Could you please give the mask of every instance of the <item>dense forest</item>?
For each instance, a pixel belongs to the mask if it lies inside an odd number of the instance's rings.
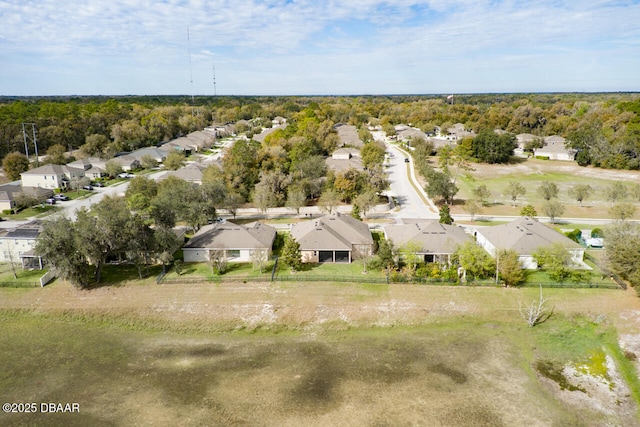
[[[24,152],[23,123],[36,123],[39,150],[42,155],[52,146],[61,146],[69,150],[80,149],[80,155],[110,157],[117,153],[160,143],[212,124],[236,123],[242,121],[250,135],[270,125],[270,120],[280,115],[295,125],[311,118],[326,130],[336,123],[349,123],[360,127],[366,124],[379,125],[389,132],[393,132],[393,125],[404,123],[429,131],[436,126],[446,129],[457,122],[478,133],[484,130],[501,129],[515,134],[526,133],[542,136],[559,135],[568,139],[570,145],[578,150],[578,164],[621,169],[640,169],[640,95],[632,93],[570,94],[496,94],[456,95],[452,104],[443,96],[275,97],[206,97],[162,96],[0,98],[0,159],[12,152]],[[285,135],[291,137],[299,130],[295,127]],[[318,154],[327,151],[328,146],[323,146]]]

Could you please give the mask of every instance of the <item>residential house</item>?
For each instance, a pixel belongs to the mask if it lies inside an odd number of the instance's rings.
[[[235,135],[235,126],[232,124],[227,124],[225,125],[215,125],[207,127],[204,130],[215,136],[217,138],[221,138],[229,136]]]
[[[215,144],[216,138],[216,133],[210,131],[206,130],[192,132],[187,135],[187,139],[191,142],[191,146],[193,147],[193,151],[198,152],[209,148]]]
[[[185,136],[174,139],[163,144],[162,148],[166,151],[176,150],[183,153],[188,154],[199,152],[212,146],[215,143],[217,132],[208,128],[206,130],[193,132]]]
[[[480,228],[474,233],[477,241],[488,253],[495,257],[498,250],[510,249],[518,253],[523,268],[530,269],[536,269],[538,265],[533,255],[537,249],[559,243],[566,247],[576,265],[584,265],[583,258],[585,249],[580,245],[549,227],[529,217],[522,217],[507,224]]]
[[[349,148],[343,147],[335,150],[330,158],[324,159],[328,169],[337,172],[343,172],[350,169],[364,170],[364,166],[360,154],[360,150],[356,148]]]
[[[67,164],[68,167],[83,168],[85,171],[85,176],[93,180],[108,176],[108,174],[105,169],[106,161],[102,159],[94,157],[90,157],[88,158],[76,160]]]
[[[144,157],[150,157],[158,163],[162,163],[166,158],[168,154],[168,151],[164,149],[156,147],[143,147],[128,154],[135,159],[141,164]]]
[[[287,123],[287,119],[281,116],[277,116],[272,119],[272,125],[275,126],[285,124]]]
[[[437,221],[429,221],[419,222],[415,222],[400,224],[392,224],[384,227],[385,238],[392,241],[395,247],[403,247],[409,244],[415,244],[416,254],[420,256],[424,262],[434,262],[449,263],[451,256],[459,246],[474,239],[460,227],[452,225],[442,224]]]
[[[339,160],[348,160],[354,157],[360,157],[360,150],[359,150],[355,148],[340,148],[335,150],[332,154],[332,159]]]
[[[265,129],[259,134],[253,136],[252,139],[258,142],[262,143],[268,135],[269,135],[275,132],[280,129],[285,129],[286,127],[286,122],[285,124],[277,125],[270,128]]]
[[[41,257],[35,254],[35,248],[37,240],[42,230],[41,222],[34,221],[30,223],[24,224],[10,230],[2,230],[0,233],[0,262],[21,263],[23,268],[35,268],[42,269],[43,265],[43,261]]]
[[[175,171],[170,171],[165,174],[161,179],[166,179],[166,177],[173,176],[198,185],[202,184],[202,180],[203,172],[207,166],[200,164],[193,163],[183,167]]]
[[[302,255],[302,261],[306,263],[331,262],[335,263],[339,262],[348,263],[362,256],[369,256],[373,254],[373,238],[366,224],[348,215],[343,215],[337,212],[314,220],[302,222],[293,225],[290,232],[292,237],[299,243]]]
[[[344,147],[344,146],[351,147],[360,148],[364,145],[359,136],[358,131],[356,126],[339,123],[335,125],[334,124],[333,129],[337,132],[339,140],[339,146]]]
[[[410,141],[418,139],[427,140],[427,135],[418,128],[411,127],[407,125],[395,125],[396,133],[396,137],[397,141],[406,142],[410,143]]]
[[[215,256],[224,256],[228,262],[250,262],[257,255],[264,258],[269,257],[277,231],[273,227],[257,222],[250,226],[241,225],[230,222],[216,223],[202,227],[183,247],[183,258],[185,262],[208,262]]]
[[[540,138],[540,137],[534,135],[529,133],[522,133],[516,135],[516,139],[518,147],[520,150],[524,150],[527,144],[529,144]]]
[[[577,150],[566,147],[566,139],[560,136],[555,135],[553,136],[544,137],[544,146],[541,148],[533,150],[536,157],[544,157],[550,160],[575,161]]]
[[[30,187],[50,189],[52,190],[57,188],[64,189],[68,187],[71,182],[84,177],[85,173],[84,168],[78,168],[66,165],[49,164],[27,171],[21,174],[22,182],[22,187]]]
[[[33,187],[23,187],[19,180],[14,182],[0,185],[0,210],[10,210],[19,207],[21,192],[32,197],[30,198],[38,203],[43,203],[48,198],[52,197],[54,192],[52,189]]]
[[[115,157],[109,160],[104,162],[105,166],[104,168],[106,171],[106,162],[113,162],[117,164],[121,167],[123,171],[130,171],[138,169],[141,167],[140,161],[135,157],[129,154],[119,156]]]
[[[465,126],[461,123],[456,123],[451,127],[447,128],[447,131],[453,140],[460,140],[468,136],[472,137],[476,136],[475,132],[466,130]]]

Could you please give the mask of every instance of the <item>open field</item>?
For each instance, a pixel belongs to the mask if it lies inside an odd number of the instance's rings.
[[[472,189],[484,183],[493,194],[488,201],[490,206],[484,207],[480,215],[518,215],[522,206],[532,203],[540,215],[543,200],[537,193],[537,189],[544,180],[556,183],[559,188],[559,199],[565,206],[565,211],[562,217],[579,218],[608,218],[611,205],[605,198],[604,189],[614,182],[625,182],[630,191],[632,185],[640,185],[640,172],[632,171],[601,169],[590,167],[582,167],[572,162],[548,161],[533,159],[520,159],[516,162],[508,165],[471,164],[475,170],[470,172],[458,171],[456,183],[460,190],[456,197],[458,201],[470,198]],[[510,181],[517,181],[523,184],[527,190],[526,196],[518,198],[516,208],[511,207],[511,200],[502,194]],[[569,188],[577,184],[588,184],[594,189],[593,194],[584,202],[582,207],[568,195]],[[458,203],[452,208],[452,213],[465,213],[463,203]],[[629,194],[627,201],[640,207],[637,201]],[[640,219],[640,210],[639,208],[634,219]]]
[[[78,402],[81,414],[0,414],[0,425],[49,424],[80,425],[431,425],[435,426],[598,425],[628,426],[638,424],[636,400],[640,397],[631,359],[640,349],[640,302],[632,290],[544,290],[556,312],[547,322],[530,329],[519,316],[517,304],[535,299],[536,289],[433,287],[409,285],[274,284],[232,283],[180,285],[130,285],[78,291],[61,281],[42,289],[0,289],[0,351],[3,357],[0,387],[3,402]],[[604,389],[582,383],[576,391],[562,390],[558,368],[567,365],[588,371],[606,385]],[[605,356],[619,366],[602,372]],[[617,345],[617,336],[622,337],[628,356]],[[631,391],[621,378],[627,378]]]

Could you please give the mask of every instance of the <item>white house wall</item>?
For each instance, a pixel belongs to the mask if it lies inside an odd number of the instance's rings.
[[[190,248],[183,248],[183,258],[184,262],[206,262],[210,261],[210,255],[209,257],[210,249]],[[231,256],[231,254],[227,254],[227,262],[252,262],[252,256],[253,250],[249,249],[240,249],[239,252],[239,256]],[[270,254],[270,251],[267,252]],[[266,249],[262,249],[263,251]]]
[[[24,174],[22,177],[22,187],[34,187],[50,189],[61,188],[61,177],[54,175],[35,175]]]
[[[12,258],[14,263],[20,262],[20,256],[24,253],[34,249],[36,243],[36,239],[0,239],[0,262],[11,262]]]

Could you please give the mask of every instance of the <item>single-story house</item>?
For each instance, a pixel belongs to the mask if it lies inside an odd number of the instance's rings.
[[[357,127],[353,125],[349,125],[341,123],[339,123],[335,125],[334,124],[333,129],[337,132],[340,146],[347,146],[359,148],[363,147],[363,143],[360,139],[358,132]]]
[[[373,254],[373,238],[367,224],[352,217],[336,212],[314,220],[298,223],[293,225],[290,232],[292,237],[299,243],[303,262],[308,263],[338,262],[349,263],[362,256],[369,256]]]
[[[23,187],[32,187],[50,189],[54,189],[59,188],[63,189],[67,187],[71,181],[85,177],[85,168],[78,168],[66,165],[48,164],[43,166],[23,172],[21,175]]]
[[[235,135],[235,126],[232,124],[226,124],[224,125],[215,125],[206,127],[204,130],[215,136],[216,138],[220,138],[228,136]]]
[[[272,119],[272,125],[275,126],[285,124],[287,123],[287,119],[281,116],[277,116]]]
[[[517,143],[519,149],[524,150],[527,144],[531,143],[540,137],[537,136],[529,133],[522,133],[516,135],[516,139]]]
[[[193,163],[176,170],[167,172],[161,179],[166,179],[166,177],[173,176],[195,184],[202,184],[202,180],[203,172],[207,166],[201,164]]]
[[[360,150],[356,148],[347,148],[343,147],[335,150],[330,157],[326,158],[325,161],[328,169],[337,172],[343,172],[349,170],[349,169],[364,170],[364,166],[360,154]]]
[[[284,129],[286,128],[286,124],[279,124],[281,125],[272,126],[274,127],[264,129],[261,133],[253,136],[252,139],[256,141],[261,143],[264,142],[265,138],[269,135],[275,132],[280,129]]]
[[[196,131],[189,133],[186,137],[190,142],[195,152],[198,152],[213,146],[216,140],[216,133],[205,129],[201,131]]]
[[[13,182],[0,185],[0,211],[9,210],[14,209],[17,205],[16,200],[16,194],[23,191],[20,180]]]
[[[352,158],[353,157],[358,157],[360,156],[360,152],[358,149],[354,148],[343,148],[345,147],[337,149],[332,153],[332,159],[339,160],[348,160]]]
[[[47,198],[52,197],[54,192],[50,189],[34,187],[24,187],[21,185],[21,181],[16,181],[0,185],[0,211],[5,210],[15,209],[19,201],[20,193],[24,193],[34,197],[34,199],[40,203],[44,202]]]
[[[384,227],[385,238],[393,242],[396,247],[402,247],[410,243],[415,244],[417,249],[416,254],[421,256],[424,262],[436,262],[449,263],[451,256],[456,250],[458,246],[473,240],[462,228],[454,225],[441,224],[437,221],[431,221],[419,222],[417,221],[412,223],[396,224],[388,225]]]
[[[566,247],[576,265],[583,265],[584,247],[549,227],[529,217],[523,217],[506,224],[479,228],[474,232],[477,242],[490,254],[495,258],[497,250],[510,249],[518,253],[521,264],[526,269],[537,269],[538,265],[533,255],[537,249],[559,243]]]
[[[273,227],[257,222],[250,226],[241,225],[230,222],[216,223],[204,226],[183,246],[183,256],[184,262],[208,262],[217,254],[221,254],[229,262],[251,262],[253,257],[258,253],[265,258],[270,255],[277,231]]]
[[[133,151],[129,155],[136,159],[141,163],[144,157],[148,156],[155,160],[158,163],[162,163],[166,158],[168,154],[167,150],[155,147],[146,147]]]
[[[42,269],[43,265],[43,261],[41,257],[35,254],[34,250],[38,237],[42,230],[41,222],[35,221],[22,225],[10,230],[2,230],[0,233],[0,262],[11,262],[15,264],[21,263],[23,268],[33,268]]]
[[[396,137],[397,141],[408,142],[412,140],[421,139],[427,141],[427,135],[418,128],[411,127],[407,125],[395,125],[396,133]]]
[[[451,127],[447,129],[447,132],[451,135],[454,140],[459,140],[464,138],[468,136],[474,137],[476,136],[475,132],[466,130],[464,125],[461,123],[456,123]]]
[[[566,147],[566,139],[560,136],[555,135],[553,136],[544,137],[544,147],[534,150],[534,155],[537,157],[545,157],[551,160],[574,161],[577,153],[577,150]]]

